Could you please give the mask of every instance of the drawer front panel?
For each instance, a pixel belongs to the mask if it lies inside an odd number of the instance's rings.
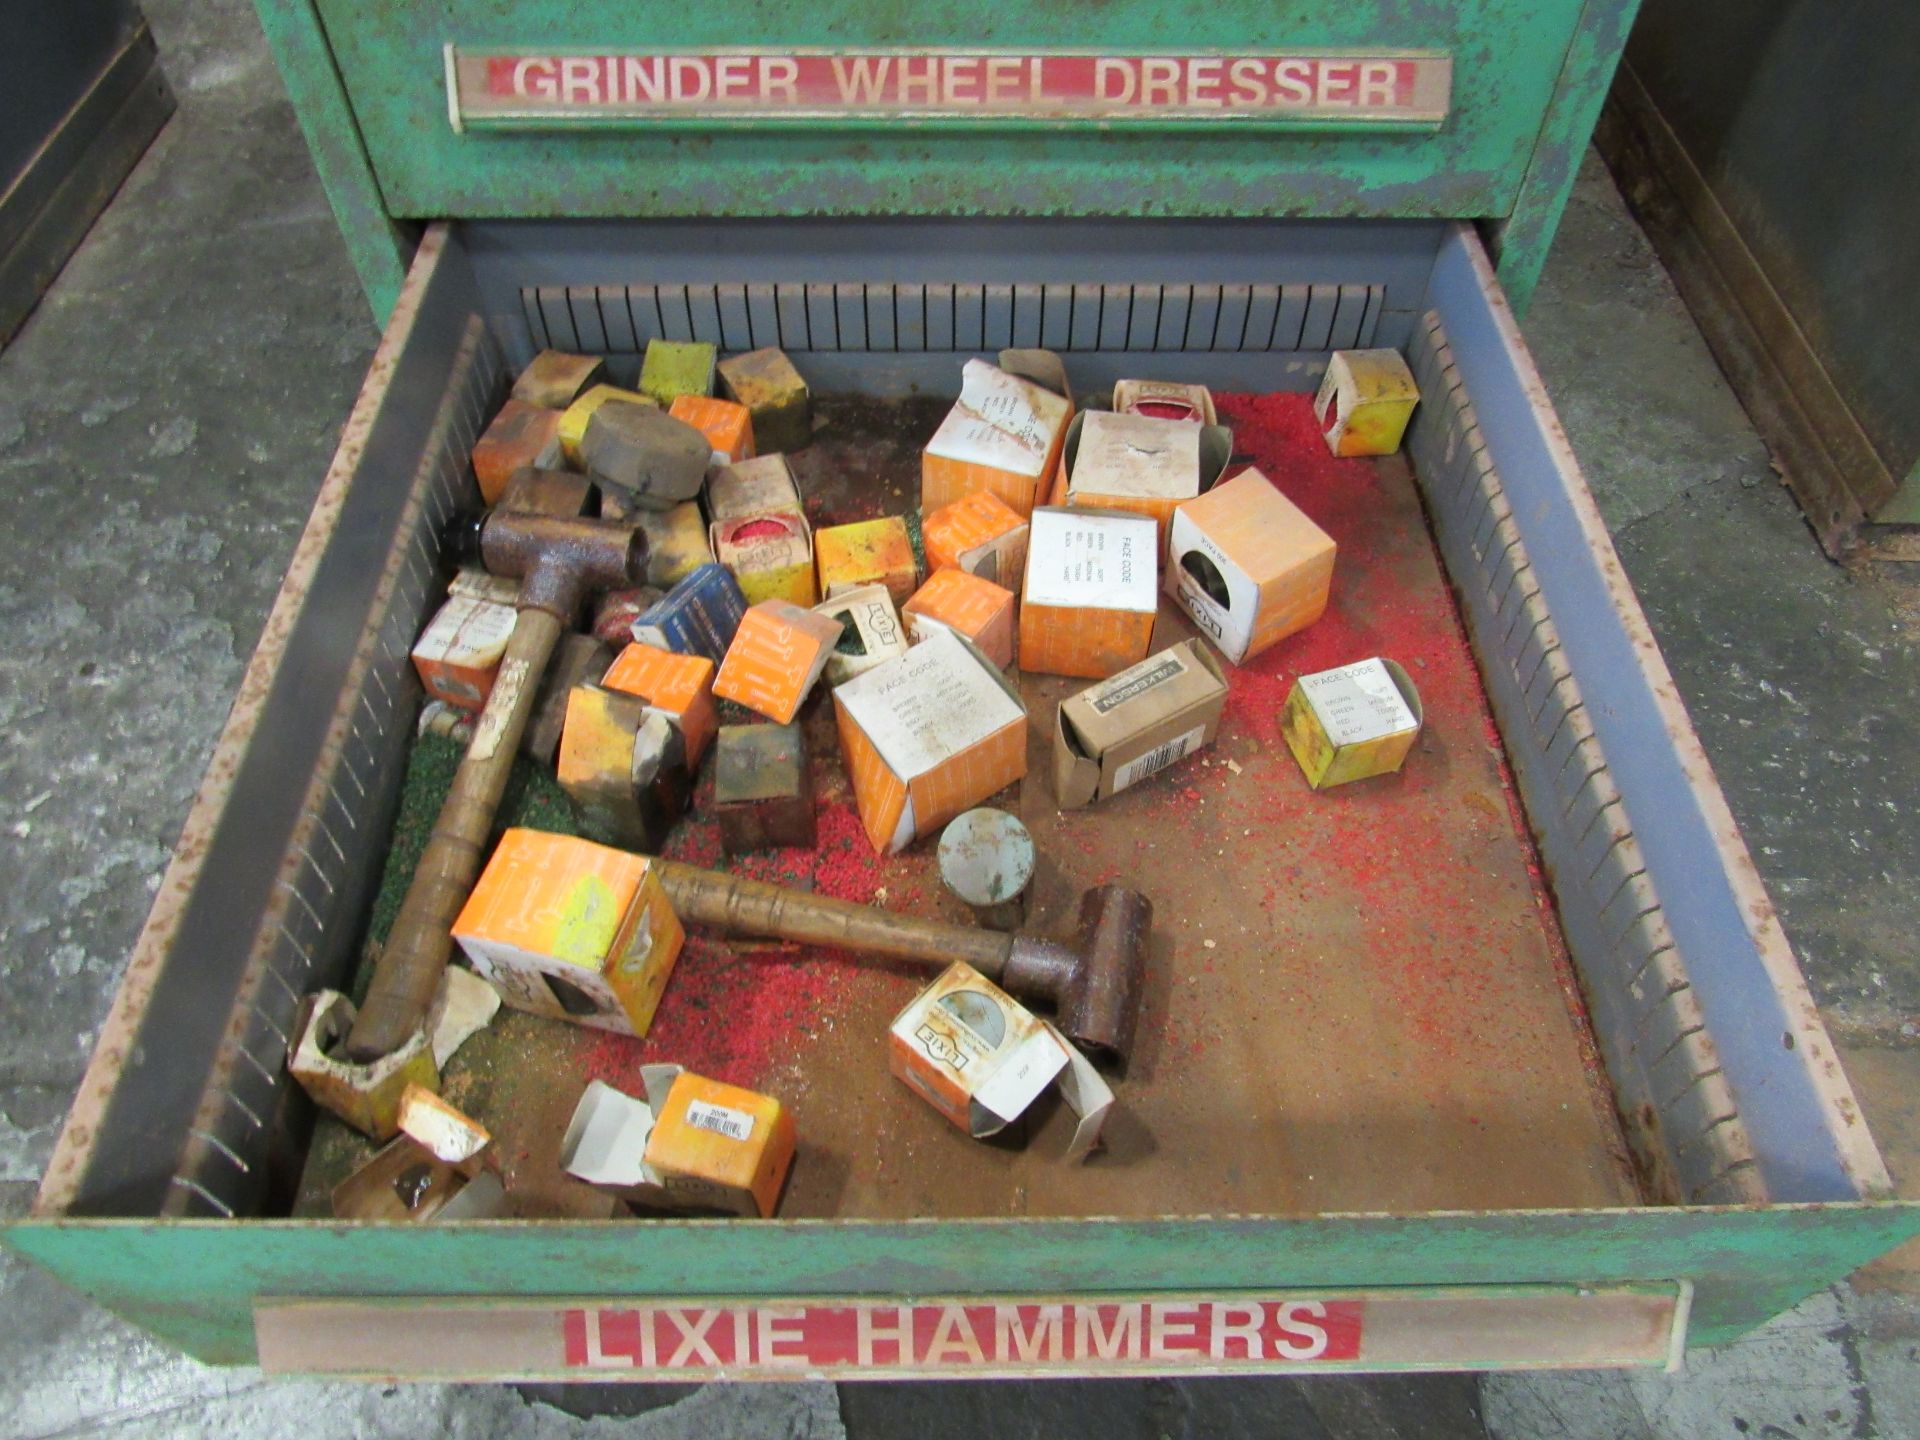
[[[1463,0],[1444,6],[1365,0],[1334,8],[1295,0],[1235,0],[1175,13],[1149,0],[1065,0],[1048,6],[874,5],[863,0],[828,0],[803,8],[767,0],[717,7],[641,7],[609,1],[506,3],[502,0],[318,0],[317,9],[390,212],[411,217],[882,214],[1506,215],[1512,207],[1571,52],[1584,5],[1578,0]],[[810,48],[999,51],[1025,56],[1095,50],[1132,72],[1142,57],[1327,53],[1348,56],[1414,51],[1452,69],[1438,128],[1355,129],[1372,121],[1334,118],[1305,130],[1253,131],[1223,107],[1219,124],[1186,107],[1177,115],[1113,122],[1099,117],[942,121],[806,116],[774,122],[594,120],[608,129],[455,130],[450,114],[448,50],[537,56],[701,54],[742,46],[785,54]]]

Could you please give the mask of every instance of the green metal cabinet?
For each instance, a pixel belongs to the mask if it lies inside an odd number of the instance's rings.
[[[755,2],[700,10],[534,0],[261,0],[262,15],[370,298],[388,326],[45,1179],[34,1214],[4,1238],[104,1304],[205,1360],[361,1375],[679,1377],[776,1373],[796,1313],[821,1327],[813,1373],[1034,1373],[1672,1363],[1683,1345],[1728,1340],[1920,1230],[1920,1208],[1900,1203],[1526,350],[1514,311],[1531,289],[1634,7],[1630,0],[1359,0],[1341,7],[1232,0],[1178,19],[1183,49],[1418,51],[1453,64],[1444,117],[1356,127],[1321,115],[1218,125],[1190,118],[575,117],[525,128],[459,124],[448,83],[463,51],[939,46],[1153,55],[1170,19],[1148,0],[1068,0],[1046,7]],[[406,655],[437,598],[436,535],[467,494],[469,448],[515,368],[545,345],[600,351],[630,377],[654,322],[665,339],[788,345],[821,390],[952,393],[963,356],[1004,345],[1054,344],[1085,386],[1136,373],[1248,389],[1311,389],[1333,349],[1388,345],[1406,353],[1422,391],[1406,448],[1551,887],[1635,1170],[1628,1208],[987,1220],[488,1221],[417,1227],[286,1219],[287,1040],[299,994],[352,972],[380,855],[362,840],[391,817],[418,694]],[[949,1334],[976,1322],[1014,1342],[986,1363],[872,1365],[834,1340],[874,1324],[874,1307]],[[1053,322],[1049,295],[1122,291],[1134,302],[1266,319],[1153,328],[1139,346]],[[1373,1306],[1375,1351],[1281,1339],[1260,1361],[1229,1343],[1249,1315],[1356,1313]],[[1062,1306],[1077,1307],[1094,1351],[1041,1355]],[[896,301],[939,293],[948,329],[895,327]],[[787,301],[852,319],[789,333]],[[683,1365],[655,1353],[656,1322],[676,1327]],[[1214,1316],[1216,1350],[1194,1347],[1195,1313]]]
[[[1510,301],[1524,310],[1632,20],[1638,0],[1356,0],[1336,7],[1300,0],[1232,0],[1177,13],[1151,0],[1063,0],[1044,6],[832,0],[800,7],[773,0],[716,6],[644,7],[607,0],[454,0],[259,0],[259,9],[341,225],[379,317],[389,313],[411,247],[412,223],[436,218],[941,215],[1261,216],[1473,219],[1486,227]],[[778,126],[608,123],[604,129],[457,134],[447,119],[446,47],[529,47],[668,50],[723,46],[944,47],[1129,52],[1338,48],[1441,51],[1453,58],[1453,102],[1433,133],[1345,133],[1326,127],[1250,133],[1206,125],[1136,127],[987,119],[949,126],[815,120]]]

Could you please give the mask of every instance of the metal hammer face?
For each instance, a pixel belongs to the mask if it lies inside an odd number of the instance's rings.
[[[1137,1022],[1152,924],[1152,904],[1143,894],[1111,884],[1091,890],[1083,895],[1073,944],[1020,935],[1014,939],[1000,983],[1012,991],[1046,998],[1053,1004],[1059,1028],[1084,1049],[1114,1058],[1123,1069],[1129,1058]]]
[[[644,533],[635,523],[599,519],[599,492],[585,476],[531,469],[517,471],[498,504],[490,513],[457,517],[448,531],[450,549],[461,563],[477,558],[491,574],[521,579],[520,607],[546,610],[570,626],[588,593],[637,585],[644,582],[648,548]]]

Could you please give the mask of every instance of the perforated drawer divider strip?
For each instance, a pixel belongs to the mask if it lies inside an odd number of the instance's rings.
[[[1437,314],[1428,313],[1416,327],[1409,355],[1422,395],[1408,439],[1448,571],[1458,594],[1529,817],[1543,851],[1628,1137],[1643,1171],[1664,1198],[1692,1203],[1750,1203],[1767,1199],[1752,1148],[1633,831],[1526,553]]]
[[[818,283],[523,287],[520,303],[536,346],[588,353],[635,355],[652,339],[710,341],[728,352],[775,346],[794,352],[970,352],[1041,346],[1063,352],[1314,352],[1372,345],[1386,297],[1383,284],[1126,285],[1122,284],[878,284]]]
[[[298,1002],[319,988],[344,984],[353,975],[356,957],[345,953],[358,937],[386,846],[365,839],[370,820],[387,813],[379,796],[397,789],[420,696],[409,655],[423,617],[445,589],[438,539],[454,509],[478,503],[466,462],[473,444],[505,392],[505,364],[476,317],[469,324],[415,475],[393,479],[409,484],[407,505],[343,694],[353,697],[335,717],[324,756],[314,773],[275,890],[256,938],[230,1026],[171,1182],[165,1215],[233,1216],[257,1212],[269,1184],[267,1139],[290,1079],[285,1068]]]

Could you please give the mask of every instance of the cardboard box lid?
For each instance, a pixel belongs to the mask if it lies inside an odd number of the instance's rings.
[[[561,1169],[588,1184],[618,1189],[663,1184],[663,1177],[645,1159],[646,1146],[673,1082],[684,1068],[675,1064],[643,1065],[640,1071],[647,1098],[639,1099],[598,1080],[590,1082],[577,1105],[561,1143],[559,1158]]]
[[[1298,682],[1329,740],[1336,749],[1416,730],[1422,721],[1410,682],[1395,663],[1376,657],[1339,668],[1301,677]]]
[[[907,783],[933,770],[956,754],[994,735],[1011,723],[1025,723],[1027,713],[1016,692],[981,654],[951,631],[940,631],[900,656],[846,682],[835,691],[835,698],[870,741],[893,773]]]
[[[1165,412],[1155,417],[1178,420],[1182,423],[1209,425],[1217,424],[1217,413],[1208,387],[1196,384],[1135,379],[1124,379],[1116,382],[1112,396],[1112,406],[1116,412],[1154,415],[1156,410]]]
[[[1063,446],[1069,493],[1181,500],[1196,498],[1217,478],[1232,456],[1232,433],[1224,427],[1129,413],[1087,412],[1075,417]]]
[[[1158,555],[1158,523],[1151,515],[1084,508],[1039,507],[1031,516],[1024,594],[1025,604],[1073,608],[1109,609],[1151,614],[1157,609]]]
[[[1054,438],[1066,422],[1072,407],[1069,401],[1031,382],[1012,375],[980,359],[965,362],[961,395],[925,449],[931,455],[960,462],[983,465],[1017,475],[1038,478],[1046,468]]]

